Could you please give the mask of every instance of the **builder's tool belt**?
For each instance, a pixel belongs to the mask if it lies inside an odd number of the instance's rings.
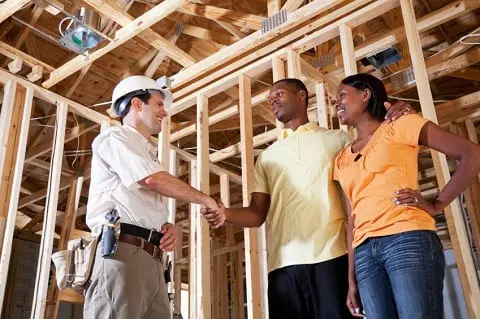
[[[98,240],[98,236],[89,236],[73,240],[68,242],[68,250],[59,251],[52,255],[52,260],[56,268],[56,276],[57,284],[60,290],[70,287],[81,292],[89,280],[95,256]]]
[[[120,234],[118,240],[125,243],[139,247],[156,259],[162,262],[163,252],[159,247],[160,241],[162,234],[154,229],[149,229],[134,225],[130,224],[120,223]]]

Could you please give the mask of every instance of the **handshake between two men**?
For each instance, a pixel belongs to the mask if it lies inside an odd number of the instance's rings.
[[[225,206],[221,203],[214,202],[212,201],[213,202],[206,206],[201,208],[201,213],[205,218],[208,222],[212,228],[216,229],[220,227],[225,223],[226,219],[226,210]]]

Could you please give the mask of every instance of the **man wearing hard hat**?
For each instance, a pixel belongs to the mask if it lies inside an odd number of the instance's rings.
[[[165,269],[162,259],[163,252],[173,251],[176,247],[179,235],[176,231],[175,226],[167,222],[168,213],[161,196],[171,197],[200,205],[213,210],[218,210],[217,202],[209,196],[196,190],[170,174],[158,161],[156,147],[150,142],[150,137],[161,132],[162,121],[167,117],[167,109],[172,105],[172,96],[168,89],[163,88],[153,79],[143,76],[131,76],[121,81],[114,89],[111,111],[121,118],[122,125],[106,129],[95,139],[92,146],[93,152],[90,189],[86,220],[87,224],[94,234],[101,234],[95,257],[90,283],[85,291],[84,318],[123,318],[127,319],[146,318],[170,318],[171,314],[165,279]]]

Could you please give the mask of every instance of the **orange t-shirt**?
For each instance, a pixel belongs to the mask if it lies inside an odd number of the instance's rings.
[[[335,161],[334,179],[339,181],[351,204],[354,221],[354,232],[353,247],[356,247],[369,237],[390,235],[413,230],[435,230],[435,223],[433,218],[425,211],[415,207],[396,206],[393,202],[394,192],[404,188],[418,189],[418,165],[419,135],[422,128],[429,120],[415,114],[405,116],[393,122],[384,122],[379,126],[363,149],[358,153],[352,153],[350,145],[339,153]]]

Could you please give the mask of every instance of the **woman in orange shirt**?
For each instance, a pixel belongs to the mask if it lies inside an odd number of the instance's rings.
[[[470,184],[480,170],[480,147],[461,137],[451,134],[433,123],[415,114],[405,116],[393,122],[385,121],[387,94],[385,88],[380,80],[368,74],[357,74],[344,79],[338,89],[336,111],[340,124],[356,127],[358,135],[357,139],[337,156],[335,163],[334,178],[340,182],[346,196],[348,209],[349,279],[350,286],[347,303],[352,314],[357,316],[360,304],[357,299],[357,286],[367,319],[409,318],[443,318],[443,301],[444,257],[441,244],[435,232],[434,216],[438,214]],[[427,146],[459,161],[458,166],[450,181],[434,200],[426,200],[418,190],[418,153],[419,145]]]

